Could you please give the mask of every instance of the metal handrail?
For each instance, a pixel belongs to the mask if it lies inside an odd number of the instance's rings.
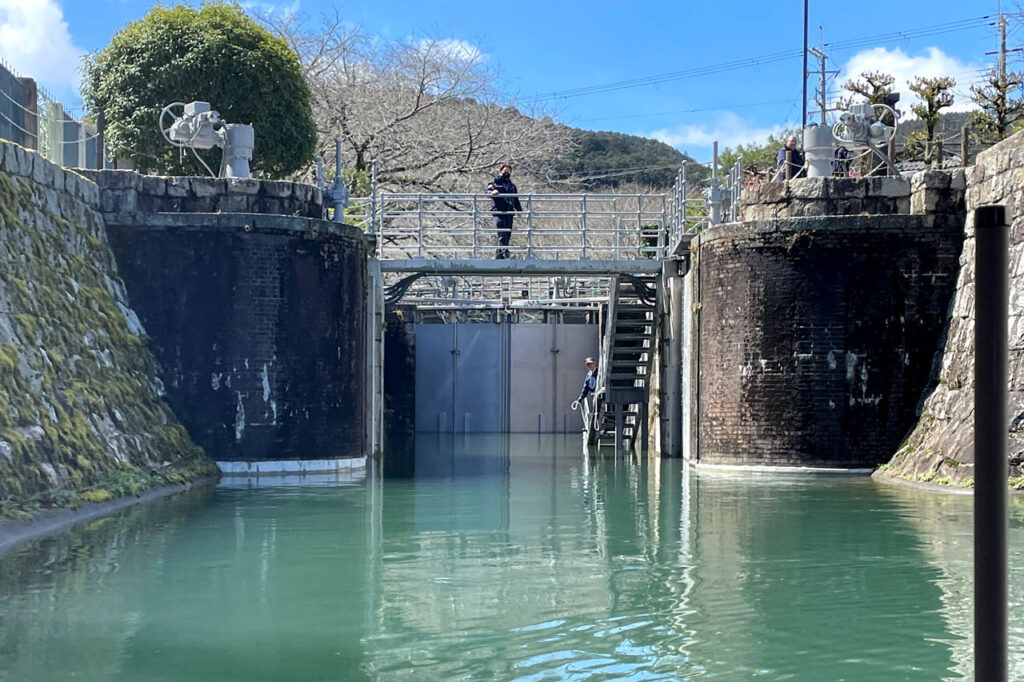
[[[513,214],[515,218],[510,252],[519,258],[571,260],[585,259],[606,260],[658,259],[664,257],[668,243],[669,201],[664,194],[568,194],[522,193],[514,195],[495,195],[472,193],[382,193],[375,197],[351,199],[345,220],[377,235],[379,258],[492,258],[495,254],[496,230],[493,222],[494,216]],[[489,199],[518,198],[523,208],[521,212],[495,211]]]

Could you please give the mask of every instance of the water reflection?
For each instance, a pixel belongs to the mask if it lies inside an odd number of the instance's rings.
[[[143,507],[31,545],[0,559],[0,680],[371,679],[687,679],[692,677],[853,680],[970,678],[971,500],[877,486],[867,479],[696,475],[677,461],[638,461],[628,456],[585,451],[578,436],[419,436],[412,476],[317,487],[218,488]],[[1011,521],[1011,677],[1024,678],[1024,509],[1017,505]]]

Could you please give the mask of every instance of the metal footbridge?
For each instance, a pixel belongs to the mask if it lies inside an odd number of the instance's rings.
[[[550,316],[583,314],[600,329],[598,390],[593,401],[585,406],[586,438],[591,445],[612,437],[617,447],[635,443],[646,444],[651,365],[658,341],[659,308],[665,277],[678,274],[688,260],[690,239],[709,221],[706,199],[688,197],[683,168],[673,194],[518,194],[523,210],[513,214],[514,223],[506,255],[499,244],[490,194],[375,193],[372,197],[351,200],[345,221],[362,226],[372,246],[371,277],[379,294],[379,312],[387,305],[398,305],[441,321],[518,321],[562,319]]]

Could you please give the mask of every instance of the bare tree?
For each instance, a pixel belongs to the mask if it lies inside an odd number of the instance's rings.
[[[992,141],[1001,141],[1015,130],[1017,123],[1024,114],[1024,98],[1012,96],[1024,83],[1024,75],[1019,72],[1009,72],[1002,74],[995,68],[988,71],[982,85],[971,85],[972,101],[980,107],[981,111],[972,116],[972,127],[983,137]]]
[[[573,145],[568,130],[547,118],[533,118],[503,103],[493,84],[498,74],[484,54],[465,43],[428,36],[390,40],[371,36],[336,17],[327,17],[316,29],[309,29],[302,17],[276,15],[260,19],[291,44],[301,58],[313,96],[319,151],[329,157],[336,137],[342,141],[344,154],[359,174],[368,172],[372,160],[377,160],[380,181],[409,190],[444,191],[475,191],[482,185],[481,175],[506,160],[516,166],[517,171],[542,179],[558,173],[559,160]]]
[[[919,96],[921,101],[911,107],[912,112],[919,117],[925,125],[925,139],[928,157],[933,157],[937,149],[934,143],[934,133],[939,120],[941,109],[951,107],[955,100],[954,95],[951,91],[957,82],[952,77],[944,76],[937,77],[916,77],[909,85],[910,90]]]

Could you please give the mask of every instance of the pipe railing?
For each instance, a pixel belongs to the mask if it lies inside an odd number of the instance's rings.
[[[664,257],[668,243],[669,199],[664,194],[525,194],[511,195],[463,194],[382,193],[375,198],[357,198],[350,200],[345,221],[376,233],[380,259],[433,258],[468,259],[495,257],[497,245],[496,215],[513,215],[513,226],[509,250],[514,258],[549,260],[621,260],[658,259]],[[491,199],[519,199],[523,211],[494,211]]]

